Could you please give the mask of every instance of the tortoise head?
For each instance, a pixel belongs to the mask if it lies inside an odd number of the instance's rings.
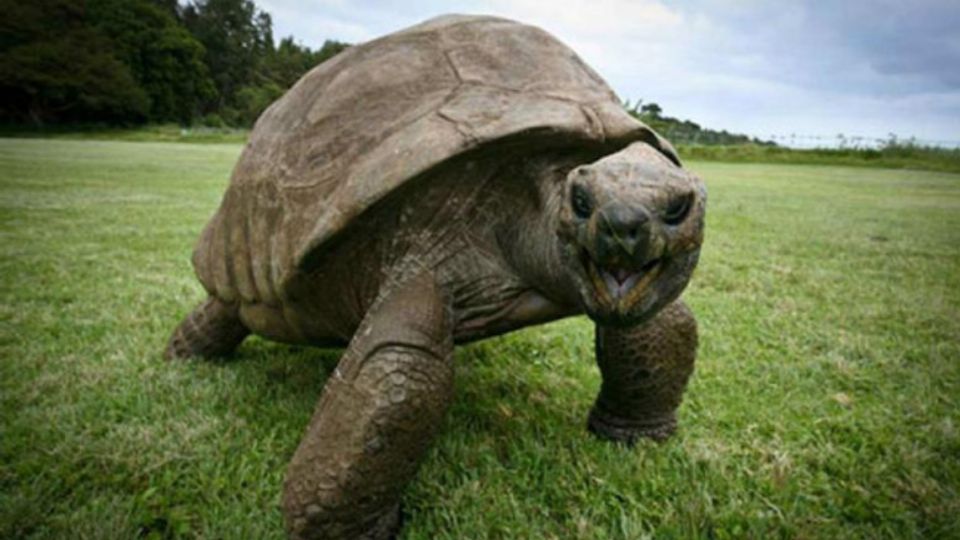
[[[661,308],[678,297],[687,284],[697,263],[703,236],[706,190],[700,179],[675,164],[654,148],[641,141],[595,162],[573,168],[566,177],[558,231],[563,253],[563,262],[573,277],[583,306],[590,317],[601,324],[624,326],[640,323],[654,315]]]

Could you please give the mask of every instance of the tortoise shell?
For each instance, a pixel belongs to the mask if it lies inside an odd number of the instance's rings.
[[[310,71],[259,117],[234,171],[219,209],[203,231],[192,258],[198,277],[208,292],[226,301],[280,303],[290,279],[308,269],[335,237],[343,233],[365,211],[414,178],[461,154],[521,138],[529,149],[563,142],[568,145],[604,143],[624,146],[636,140],[646,141],[679,165],[674,149],[647,126],[630,116],[609,86],[569,48],[542,29],[499,18],[482,16],[444,16],[351,48]]]

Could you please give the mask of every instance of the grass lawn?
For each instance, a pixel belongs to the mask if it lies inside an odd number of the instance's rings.
[[[764,146],[748,144],[736,145],[679,145],[679,153],[687,159],[742,163],[794,164],[846,166],[920,170],[960,173],[960,148],[950,148],[915,146],[909,142],[889,145],[878,149],[856,148],[827,148],[795,149],[779,146]]]
[[[681,430],[670,442],[627,449],[592,439],[583,426],[600,381],[592,357],[592,327],[586,318],[571,319],[458,349],[458,400],[418,478],[406,493],[407,538],[951,538],[960,535],[960,174],[841,167],[691,162],[709,185],[708,233],[701,265],[685,297],[699,316],[702,336],[698,367],[680,412]],[[241,146],[26,139],[0,141],[0,538],[283,538],[279,504],[282,476],[338,353],[248,340],[230,363],[165,363],[160,354],[171,329],[203,296],[188,262],[193,243],[218,201]]]

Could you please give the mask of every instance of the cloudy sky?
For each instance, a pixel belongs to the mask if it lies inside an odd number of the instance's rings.
[[[839,1],[693,0],[682,2],[651,0],[470,0],[443,2],[432,0],[255,0],[273,17],[275,36],[293,35],[299,42],[317,48],[326,38],[358,43],[448,12],[493,14],[534,24],[552,33],[573,48],[606,79],[622,99],[659,102],[666,114],[696,121],[701,125],[759,136],[799,134],[831,137],[841,134],[884,138],[889,134],[960,145],[960,0],[847,0]]]

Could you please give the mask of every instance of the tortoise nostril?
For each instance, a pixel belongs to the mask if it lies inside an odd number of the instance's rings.
[[[599,236],[598,241],[605,246],[605,251],[610,253],[625,252],[631,258],[640,251],[645,251],[649,229],[650,214],[642,206],[630,206],[623,204],[618,204],[604,209],[599,216],[600,220],[598,230]]]
[[[603,211],[603,229],[621,237],[636,237],[640,235],[649,220],[649,215],[643,208],[631,208],[620,207]]]

